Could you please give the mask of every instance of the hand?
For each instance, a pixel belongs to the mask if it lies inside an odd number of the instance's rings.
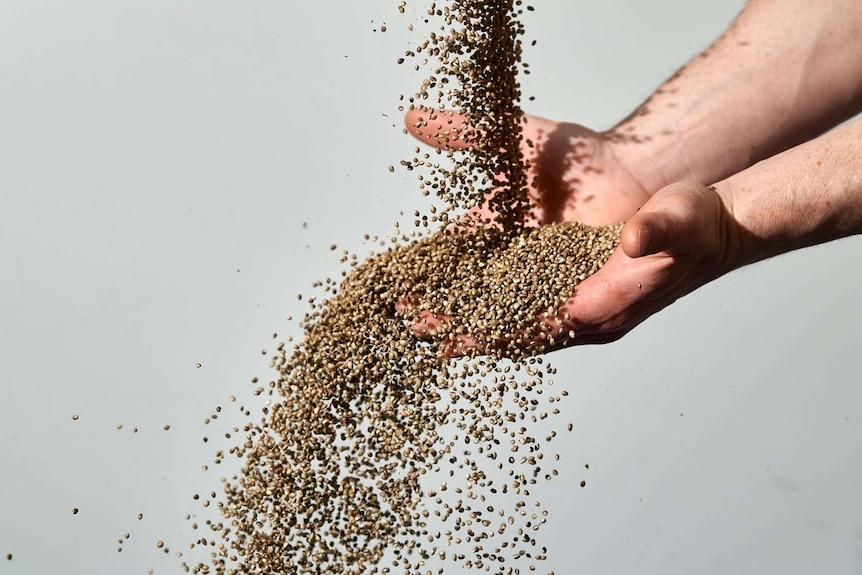
[[[620,245],[602,269],[579,284],[573,296],[561,305],[555,317],[537,316],[538,329],[551,337],[494,342],[500,348],[515,346],[533,353],[551,351],[573,345],[607,343],[617,340],[646,319],[688,293],[744,263],[740,246],[745,232],[733,217],[730,196],[696,183],[679,183],[665,187],[650,198],[637,214],[623,226]],[[453,356],[480,354],[489,350],[476,349],[474,340],[463,338],[457,341],[442,342],[447,354]],[[417,335],[427,337],[446,319],[429,315],[412,327]]]
[[[559,318],[569,318],[551,330],[555,338],[555,349],[572,345],[606,343],[617,340],[646,319],[697,288],[742,265],[741,236],[745,233],[733,217],[731,199],[713,188],[694,183],[676,183],[661,189],[623,226],[620,245],[604,267],[578,285],[574,295],[560,307]]]
[[[594,226],[599,226],[619,223],[632,216],[643,203],[647,201],[654,190],[648,190],[631,168],[622,149],[631,149],[631,141],[626,148],[616,147],[612,138],[577,124],[556,122],[526,114],[523,129],[521,151],[530,164],[530,191],[535,217],[528,225],[575,221]],[[408,130],[423,143],[458,151],[466,146],[461,140],[433,137],[448,131],[454,133],[463,128],[462,117],[453,113],[440,113],[438,123],[427,122],[427,114],[417,109],[407,113],[406,122]],[[478,212],[482,218],[493,217],[491,213],[480,206]]]
[[[555,122],[533,116],[526,116],[522,134],[522,152],[530,165],[530,191],[535,219],[528,221],[528,225],[537,226],[542,224],[575,221],[595,226],[618,223],[633,215],[651,197],[651,192],[626,165],[625,156],[619,150],[632,150],[637,142],[627,141],[625,146],[615,146],[617,139],[576,124]],[[456,150],[464,149],[467,144],[456,138],[437,137],[445,133],[458,133],[463,131],[463,120],[458,114],[442,113],[437,123],[428,122],[425,114],[417,109],[407,113],[406,124],[410,132],[419,140],[435,147]],[[428,311],[422,311],[411,328],[418,337],[430,337],[446,318]],[[477,209],[479,219],[493,218],[493,213],[482,204]],[[405,300],[395,306],[400,310],[410,307]],[[458,353],[452,341],[448,346],[454,355]],[[458,346],[469,346],[471,342],[459,341]]]

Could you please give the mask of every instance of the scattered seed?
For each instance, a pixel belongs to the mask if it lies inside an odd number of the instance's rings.
[[[551,393],[554,369],[537,356],[553,346],[566,345],[567,320],[556,312],[577,286],[605,263],[618,244],[620,226],[596,228],[570,222],[530,228],[529,167],[520,150],[524,120],[518,71],[527,71],[521,60],[520,0],[453,0],[442,5],[430,1],[426,21],[435,31],[405,52],[398,62],[413,61],[416,69],[433,66],[416,94],[399,100],[418,116],[415,126],[432,145],[399,164],[417,176],[422,195],[435,194],[444,207],[412,212],[413,231],[398,223],[389,238],[365,237],[387,248],[363,262],[344,250],[341,261],[350,265],[341,282],[315,282],[330,298],[307,297],[303,340],[291,347],[281,344],[268,357],[277,374],[271,381],[253,379],[255,396],[265,396],[261,419],[224,435],[237,444],[214,453],[215,465],[231,454],[242,460],[241,471],[223,482],[222,497],[197,498],[210,514],[217,508],[225,521],[207,520],[194,546],[213,548],[210,562],[187,567],[191,572],[224,575],[236,573],[432,573],[431,561],[458,562],[458,570],[514,574],[534,570],[547,554],[534,537],[548,513],[543,504],[529,493],[539,481],[559,475],[555,469],[541,469],[543,447],[556,433],[535,436],[529,424],[555,417],[566,393]],[[452,228],[456,213],[469,213],[495,187],[487,206],[498,226],[474,219]],[[457,156],[439,148],[447,140],[469,144],[469,151]],[[406,326],[421,317],[431,338],[419,339]],[[421,478],[436,472],[449,476],[430,491]],[[498,469],[508,472],[506,481],[488,479]],[[461,351],[463,360],[450,359],[446,351]],[[456,124],[452,112],[467,120],[464,126]],[[219,408],[204,423],[218,419]]]

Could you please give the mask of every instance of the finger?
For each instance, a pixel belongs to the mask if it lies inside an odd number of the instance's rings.
[[[422,339],[432,338],[438,336],[441,332],[446,324],[449,320],[448,316],[427,310],[422,310],[410,326],[411,331],[418,337]]]
[[[669,251],[679,240],[681,234],[680,225],[673,216],[667,213],[660,212],[639,213],[627,221],[621,233],[621,246],[626,255],[631,258],[638,258],[664,251]]]
[[[446,336],[441,340],[439,346],[444,355],[451,358],[456,358],[476,355],[480,353],[475,339],[465,335]]]
[[[418,307],[418,296],[407,296],[403,298],[396,301],[394,305],[396,312],[401,313],[408,309]]]
[[[417,337],[421,339],[428,339],[436,336],[443,326],[449,319],[447,316],[425,309],[420,309],[420,297],[414,294],[402,297],[395,302],[394,306],[395,310],[407,323],[412,333]]]
[[[445,355],[453,358],[480,355],[487,349],[484,345],[489,345],[503,349],[507,347],[509,340],[502,339],[489,341],[481,334],[477,337],[454,332],[451,328],[451,319],[448,315],[428,310],[419,309],[420,303],[419,297],[415,295],[410,295],[397,300],[394,305],[396,312],[406,319],[406,324],[414,336],[422,340],[437,339],[440,351]]]
[[[701,243],[705,226],[710,224],[704,217],[706,212],[704,198],[705,189],[701,186],[683,182],[669,186],[658,192],[642,207],[640,211],[626,222],[621,233],[621,245],[624,252],[631,258],[637,258],[662,252],[672,255],[685,255],[697,250]]]
[[[452,111],[429,108],[415,108],[406,112],[405,121],[406,127],[411,134],[423,143],[432,147],[450,150],[461,150],[471,147],[465,139],[467,132],[467,125],[462,115]]]

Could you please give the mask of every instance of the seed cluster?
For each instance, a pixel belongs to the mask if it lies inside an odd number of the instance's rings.
[[[401,234],[388,249],[363,261],[344,250],[340,261],[349,265],[340,284],[330,278],[313,286],[323,293],[302,298],[310,306],[301,323],[305,337],[296,345],[281,343],[269,357],[277,375],[265,385],[253,378],[254,394],[267,397],[260,419],[224,435],[238,443],[216,452],[216,465],[232,454],[242,463],[240,472],[222,480],[224,492],[192,497],[204,507],[216,507],[221,518],[204,521],[203,532],[189,547],[209,554],[199,562],[181,563],[186,572],[224,574],[306,574],[349,575],[403,573],[413,575],[472,571],[510,575],[535,571],[548,552],[535,537],[549,512],[532,492],[535,484],[556,477],[559,454],[548,450],[558,431],[558,405],[568,392],[554,388],[555,369],[537,355],[555,346],[554,337],[567,320],[556,311],[579,283],[601,267],[618,244],[620,227],[592,228],[571,222],[528,228],[528,167],[520,152],[522,116],[517,75],[521,59],[520,1],[450,0],[443,7],[431,2],[426,21],[441,21],[437,30],[405,56],[434,60],[433,71],[409,104],[432,145],[457,142],[469,145],[463,152],[436,152],[451,163],[445,166],[426,153],[401,164],[420,173],[420,186],[427,195],[433,191],[449,206],[429,217],[415,214],[419,232],[436,222],[432,234]],[[491,225],[474,220],[451,227],[449,213],[467,213],[488,196]],[[436,316],[429,339],[415,337],[416,322]],[[454,342],[471,342],[460,359],[449,356]],[[220,406],[205,422],[219,418]],[[188,515],[197,531],[197,515]]]

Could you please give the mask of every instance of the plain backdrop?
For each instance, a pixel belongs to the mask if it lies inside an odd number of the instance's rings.
[[[296,331],[284,318],[306,310],[295,294],[342,270],[330,245],[366,253],[363,234],[386,234],[401,214],[426,205],[413,176],[387,167],[410,155],[414,144],[403,133],[397,95],[415,91],[420,77],[394,62],[416,38],[392,1],[232,0],[0,0],[0,493],[0,573],[20,575],[178,572],[177,551],[195,538],[184,516],[200,509],[192,494],[213,491],[235,463],[211,464],[219,439],[244,419],[235,407],[260,408],[250,378],[272,376],[262,350]],[[718,280],[651,319],[617,344],[556,353],[557,383],[571,392],[563,416],[572,422],[559,479],[541,487],[552,512],[542,539],[550,549],[547,569],[564,574],[862,573],[862,415],[859,238],[778,257]],[[531,113],[605,129],[628,114],[667,77],[715,38],[741,9],[742,1],[540,1],[525,20],[532,74],[523,79]],[[218,405],[222,418],[203,425]],[[155,547],[162,538],[171,549],[167,555]],[[407,16],[425,5],[410,1]]]

